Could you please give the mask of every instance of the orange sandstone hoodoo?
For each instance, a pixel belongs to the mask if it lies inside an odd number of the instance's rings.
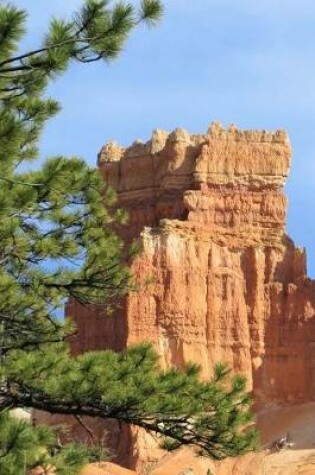
[[[73,346],[75,352],[99,348],[122,349],[128,345],[146,340],[151,341],[161,356],[161,366],[181,365],[186,361],[194,361],[202,365],[204,377],[210,376],[215,361],[225,361],[236,371],[245,374],[258,406],[279,402],[299,403],[315,400],[315,282],[306,277],[306,258],[304,250],[296,247],[285,231],[287,200],[282,190],[290,168],[291,148],[286,132],[242,131],[231,125],[226,131],[214,122],[205,135],[189,135],[185,130],[177,129],[171,134],[157,129],[148,143],[135,142],[130,148],[122,148],[113,142],[104,146],[99,155],[99,166],[106,181],[117,191],[119,206],[129,212],[129,223],[121,232],[123,239],[139,239],[143,250],[132,265],[133,272],[140,285],[140,292],[130,294],[115,317],[105,318],[73,301],[69,302],[67,312],[74,317],[79,332]],[[159,456],[149,436],[126,430],[114,443],[119,461],[130,467],[136,467],[141,462]],[[143,285],[151,277],[151,285]]]

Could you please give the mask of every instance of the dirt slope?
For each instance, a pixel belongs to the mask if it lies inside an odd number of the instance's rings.
[[[262,446],[265,450],[235,459],[229,459],[213,467],[203,459],[194,460],[194,457],[188,455],[187,450],[177,453],[175,457],[165,458],[156,469],[151,472],[152,475],[207,475],[208,467],[214,475],[315,475],[315,403],[301,405],[281,408],[277,407],[270,407],[259,414],[258,421],[261,430]],[[293,445],[292,449],[283,450],[277,453],[272,453],[269,449],[273,441],[289,432]]]
[[[260,413],[258,417],[258,422],[261,429],[262,445],[266,450],[255,454],[250,454],[237,460],[229,460],[225,462],[215,471],[215,475],[315,475],[315,404],[311,403],[297,406],[280,408],[280,407],[269,408]],[[275,453],[271,453],[268,449],[271,445],[273,441],[289,432],[293,444],[292,448]]]
[[[141,475],[206,475],[210,473],[214,475],[315,475],[315,403],[310,403],[297,406],[285,407],[270,407],[259,414],[258,421],[261,430],[263,450],[257,453],[252,453],[237,459],[229,459],[217,464],[206,458],[196,457],[186,448],[175,453],[166,455],[156,466],[146,466]],[[81,475],[136,475],[136,473],[110,463],[91,465],[85,468]],[[269,449],[273,441],[282,436],[289,432],[294,447],[273,454]]]
[[[85,467],[81,473],[81,475],[138,475],[134,471],[126,469],[115,464],[113,464],[109,462],[102,462],[98,463],[90,464],[89,465]]]

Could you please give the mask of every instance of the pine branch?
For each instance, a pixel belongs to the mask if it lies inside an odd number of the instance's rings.
[[[45,185],[45,183],[33,183],[23,182],[18,180],[10,179],[6,177],[0,176],[0,181],[4,181],[11,184],[16,185],[21,185],[31,187],[44,187]]]

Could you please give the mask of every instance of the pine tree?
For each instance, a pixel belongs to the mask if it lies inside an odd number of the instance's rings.
[[[193,445],[199,451],[217,458],[241,453],[254,447],[255,433],[251,427],[250,399],[244,378],[230,377],[226,368],[219,365],[211,381],[199,381],[199,367],[191,364],[181,371],[175,368],[160,372],[157,355],[148,344],[132,347],[119,355],[111,351],[90,352],[75,358],[70,355],[67,340],[73,329],[69,322],[62,322],[54,315],[70,296],[85,304],[100,303],[109,309],[113,302],[130,290],[133,282],[125,262],[134,250],[127,249],[112,230],[112,224],[123,221],[124,213],[113,211],[114,193],[106,186],[97,170],[91,168],[80,158],[53,157],[31,171],[24,171],[27,163],[39,157],[38,145],[44,124],[59,111],[58,102],[45,96],[48,83],[67,70],[71,61],[86,63],[102,60],[109,61],[118,56],[131,32],[143,22],[154,26],[163,13],[159,0],[142,0],[137,11],[130,3],[119,2],[110,7],[107,0],[86,0],[71,21],[52,19],[48,33],[39,49],[22,54],[18,53],[20,42],[25,32],[26,13],[10,4],[0,6],[0,361],[0,473],[24,475],[39,466],[54,467],[56,474],[75,474],[92,453],[74,444],[56,450],[56,437],[50,429],[19,420],[11,415],[10,409],[20,407],[42,409],[53,413],[114,419],[146,429],[160,435],[162,443],[170,450],[185,444]]]

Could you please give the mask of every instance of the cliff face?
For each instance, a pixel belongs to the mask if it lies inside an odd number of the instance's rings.
[[[137,143],[125,150],[112,143],[104,146],[99,156],[99,165],[106,181],[117,190],[119,206],[129,211],[129,223],[121,232],[124,239],[139,239],[143,250],[133,265],[133,271],[140,284],[140,292],[129,295],[115,318],[106,321],[91,310],[88,322],[84,323],[83,309],[75,303],[70,304],[68,312],[75,316],[79,330],[75,351],[106,347],[117,349],[145,340],[151,341],[161,355],[161,364],[166,366],[192,360],[202,365],[204,376],[210,375],[215,361],[225,361],[236,371],[246,374],[258,405],[278,401],[307,401],[315,399],[315,282],[307,278],[305,251],[294,246],[285,231],[287,201],[282,191],[290,166],[291,149],[288,137],[284,131],[273,133],[237,130],[233,125],[225,131],[217,124],[213,124],[205,135],[190,135],[180,128],[170,134],[157,130],[147,144]]]

